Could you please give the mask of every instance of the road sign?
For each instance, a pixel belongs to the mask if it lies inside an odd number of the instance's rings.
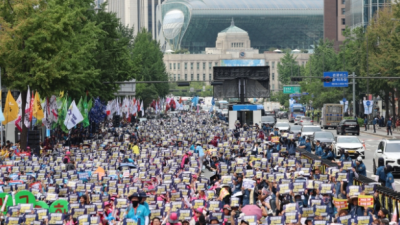
[[[369,107],[371,105],[370,101],[366,101],[366,105]]]
[[[303,92],[302,95],[309,95],[309,93],[305,92]]]
[[[324,72],[323,76],[326,77],[332,78],[332,82],[324,82],[324,87],[348,87],[348,72],[344,71],[336,71],[334,72]]]
[[[190,92],[194,92],[194,88],[192,86],[190,89]]]
[[[300,86],[283,86],[283,93],[286,94],[300,93]]]

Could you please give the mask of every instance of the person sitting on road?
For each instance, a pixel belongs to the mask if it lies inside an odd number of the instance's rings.
[[[320,156],[324,155],[323,154],[323,150],[322,147],[320,143],[320,140],[317,140],[316,142],[315,151],[315,155]]]
[[[331,147],[325,147],[323,155],[322,154],[321,159],[333,160],[334,159],[334,155],[330,148]]]
[[[356,167],[356,172],[361,175],[366,176],[366,169],[365,165],[362,160],[362,158],[360,155],[358,158],[357,156]]]
[[[345,152],[345,151],[342,147],[339,151],[340,155],[341,153],[340,162],[347,161],[352,161],[352,158],[350,157],[348,152]]]
[[[386,176],[384,162],[384,158],[382,157],[381,156],[378,160],[378,168],[376,170],[376,174],[374,174],[378,176],[378,182],[379,182],[383,185],[381,186],[386,186],[384,185],[386,181]]]
[[[306,143],[304,146],[299,146],[299,148],[304,149],[311,153],[311,146],[309,138],[308,140],[307,138]]]

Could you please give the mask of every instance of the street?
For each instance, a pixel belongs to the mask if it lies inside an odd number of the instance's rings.
[[[366,167],[367,171],[367,177],[370,177],[375,174],[373,174],[373,158],[374,152],[377,149],[379,141],[385,138],[385,137],[377,135],[364,132],[363,133],[364,129],[362,126],[360,129],[360,136],[358,136],[360,140],[365,142],[366,149],[365,154],[365,158],[363,161]],[[324,130],[325,131],[331,132],[336,138],[336,130],[332,129]],[[288,122],[288,120],[286,119],[278,119],[278,122]],[[394,183],[400,184],[400,179],[399,179]],[[294,123],[290,123],[291,126]],[[387,138],[392,138],[391,136]]]

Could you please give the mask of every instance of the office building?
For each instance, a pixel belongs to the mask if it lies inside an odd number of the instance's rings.
[[[272,52],[267,52],[259,53],[259,50],[252,47],[251,37],[248,32],[236,26],[233,20],[230,26],[217,34],[216,40],[212,47],[203,49],[204,54],[164,54],[164,62],[171,81],[203,81],[208,82],[213,80],[213,66],[270,66],[270,91],[277,91],[283,87],[279,82],[279,76],[277,66],[284,54]],[[294,53],[295,60],[300,65],[304,65],[308,60],[310,54],[302,53]],[[297,75],[298,71],[293,71],[293,75]]]
[[[162,24],[162,31],[157,39],[161,44],[164,50],[169,50],[188,49],[191,53],[196,54],[203,53],[206,47],[215,47],[215,42],[218,32],[224,29],[230,22],[233,18],[237,26],[247,30],[252,42],[252,47],[262,52],[275,48],[283,49],[287,48],[294,49],[310,49],[312,45],[323,37],[323,0],[281,0],[277,1],[269,0],[166,0],[161,6],[161,20],[156,22]]]
[[[107,3],[106,10],[111,12],[115,12],[118,18],[120,18],[121,23],[126,26],[133,27],[135,36],[142,28],[144,28],[152,33],[154,39],[157,39],[158,34],[161,30],[161,23],[157,27],[156,21],[160,20],[161,14],[156,12],[161,12],[160,6],[164,0],[108,0]],[[105,0],[95,0],[96,4],[100,5],[107,1]]]
[[[382,7],[390,7],[391,4],[394,3],[394,0],[346,0],[345,9],[346,10],[345,17],[346,21],[346,25],[352,29],[359,27],[366,27],[369,23],[369,22]]]
[[[340,44],[344,41],[345,37],[343,36],[343,32],[346,28],[345,9],[345,4],[346,0],[324,0],[324,39],[329,39],[327,40],[333,41],[335,50],[339,50]]]

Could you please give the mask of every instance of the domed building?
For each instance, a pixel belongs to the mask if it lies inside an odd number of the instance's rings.
[[[213,66],[270,66],[270,91],[277,91],[282,88],[278,80],[277,65],[284,54],[279,50],[272,52],[268,52],[260,53],[258,49],[252,48],[250,37],[247,31],[235,25],[235,22],[232,18],[230,26],[217,33],[217,38],[215,42],[215,47],[205,48],[202,54],[164,54],[164,62],[171,81],[203,81],[208,82],[213,80]],[[304,65],[309,58],[309,54],[300,52],[298,49],[292,51],[299,65]],[[174,53],[174,50],[169,50],[168,53]],[[173,28],[170,33],[174,33]]]

